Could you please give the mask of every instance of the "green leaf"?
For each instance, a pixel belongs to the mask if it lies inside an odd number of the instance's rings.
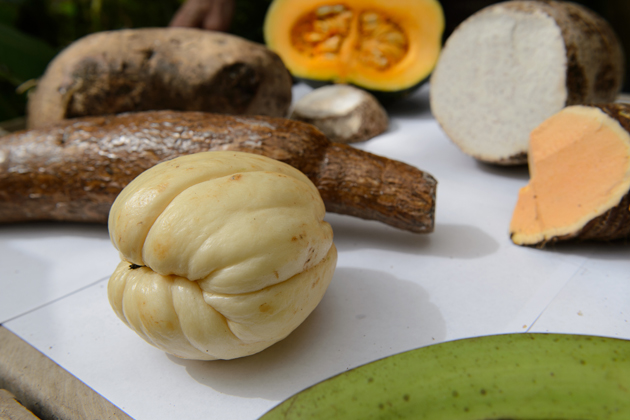
[[[18,2],[0,1],[0,24],[4,24],[9,26],[13,26],[16,21],[18,17],[19,11],[19,6]]]
[[[0,24],[0,77],[16,85],[30,79],[39,77],[44,71],[47,65],[57,52],[50,46],[41,40],[25,34],[16,29],[4,24]]]
[[[15,91],[15,87],[10,83],[0,80],[0,121],[3,121],[15,118],[25,114],[26,102],[26,95],[18,95]]]

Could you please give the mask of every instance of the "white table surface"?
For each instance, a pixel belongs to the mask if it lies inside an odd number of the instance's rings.
[[[256,355],[231,361],[200,362],[175,359],[148,345],[116,318],[108,303],[106,293],[107,280],[120,258],[109,241],[107,226],[45,223],[0,225],[0,322],[137,420],[174,419],[256,419],[289,396],[325,378],[388,355],[436,343],[468,337],[513,332],[554,332],[609,336],[630,339],[630,242],[558,244],[543,250],[519,247],[509,241],[508,226],[519,188],[526,184],[528,176],[526,167],[506,168],[483,165],[460,152],[445,136],[430,115],[427,86],[391,110],[392,123],[388,132],[355,147],[411,164],[432,174],[438,181],[435,233],[424,235],[411,234],[377,223],[328,213],[340,255],[333,281],[320,305],[304,323],[285,340]],[[302,84],[294,88],[296,99],[309,90]]]

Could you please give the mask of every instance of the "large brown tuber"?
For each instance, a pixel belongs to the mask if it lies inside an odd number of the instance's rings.
[[[111,205],[120,191],[140,173],[160,162],[182,155],[211,150],[231,150],[260,154],[285,162],[305,173],[317,187],[328,211],[382,222],[394,227],[418,233],[432,232],[434,224],[436,180],[429,174],[411,166],[341,144],[332,143],[319,131],[309,124],[280,118],[230,116],[197,112],[154,111],[66,120],[45,128],[28,130],[3,137],[0,141],[0,223],[40,220],[55,220],[105,223]]]
[[[164,109],[286,117],[291,101],[292,78],[280,58],[262,45],[250,42],[232,35],[190,28],[144,28],[95,33],[80,39],[63,50],[49,65],[28,103],[28,125],[32,128],[67,118]]]

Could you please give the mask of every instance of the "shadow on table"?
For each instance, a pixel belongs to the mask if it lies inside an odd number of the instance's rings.
[[[260,398],[279,401],[315,383],[355,367],[389,355],[443,341],[446,335],[445,320],[424,289],[412,282],[401,280],[381,271],[346,268],[338,268],[327,293],[321,303],[306,321],[284,340],[256,355],[234,360],[205,362],[184,360],[168,356],[175,363],[185,366],[187,373],[198,382],[222,393],[248,398]]]
[[[87,223],[61,222],[35,221],[33,222],[28,222],[0,225],[0,239],[5,238],[18,238],[22,239],[41,238],[47,238],[63,236],[67,236],[87,238],[105,238],[109,237],[107,224]]]
[[[496,176],[513,179],[527,181],[529,180],[529,170],[526,164],[521,165],[509,166],[494,165],[475,160],[475,163],[478,170],[484,173]]]
[[[621,239],[608,242],[598,241],[572,241],[553,243],[548,244],[543,248],[538,251],[542,252],[553,253],[560,255],[575,255],[587,258],[591,260],[620,261],[628,261],[630,258],[630,239]]]
[[[333,228],[335,244],[340,252],[361,249],[379,249],[414,255],[432,256],[441,258],[470,259],[478,258],[493,254],[499,249],[499,243],[493,238],[482,230],[475,226],[460,224],[436,224],[434,232],[426,234],[417,234],[395,229],[377,222],[360,220],[352,217],[333,214],[327,214],[326,219]]]
[[[406,98],[403,98],[387,105],[386,108],[388,114],[390,118],[388,128],[385,133],[394,133],[400,129],[400,124],[397,120],[402,119],[428,120],[433,118],[431,112],[428,91],[422,90]]]

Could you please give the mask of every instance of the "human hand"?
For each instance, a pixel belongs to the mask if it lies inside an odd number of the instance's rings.
[[[194,27],[208,30],[223,31],[227,31],[230,26],[234,12],[235,4],[235,0],[186,0],[174,16],[169,25],[171,27]]]

